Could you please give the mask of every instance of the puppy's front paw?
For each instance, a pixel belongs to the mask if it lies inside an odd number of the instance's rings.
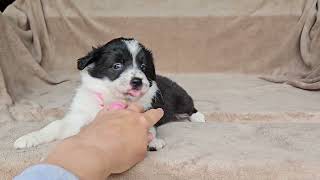
[[[164,140],[163,139],[155,138],[149,143],[148,148],[148,150],[151,151],[156,151],[162,149],[166,144]]]
[[[38,136],[36,132],[32,132],[17,139],[14,144],[14,148],[19,149],[27,148],[39,145],[41,142],[39,137]]]
[[[204,114],[203,114],[199,112],[195,113],[190,116],[190,121],[193,122],[205,122],[206,121],[205,118]]]

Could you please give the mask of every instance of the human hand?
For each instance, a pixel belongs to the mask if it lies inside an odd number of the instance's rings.
[[[49,154],[45,162],[63,167],[77,175],[82,179],[102,179],[113,173],[120,173],[127,170],[140,161],[144,159],[147,151],[147,146],[151,138],[148,131],[163,115],[163,109],[152,109],[144,113],[143,113],[143,108],[138,105],[132,104],[123,110],[113,110],[109,111],[106,109],[101,110],[96,117],[95,120],[86,127],[78,134],[70,138],[63,141],[53,152]]]

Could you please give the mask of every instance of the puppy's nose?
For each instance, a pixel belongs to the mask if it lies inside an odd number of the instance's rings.
[[[141,87],[142,85],[142,79],[140,78],[134,77],[136,78],[134,78],[130,81],[130,85],[131,85],[133,89],[137,89]]]

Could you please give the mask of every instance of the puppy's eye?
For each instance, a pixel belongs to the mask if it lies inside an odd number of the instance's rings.
[[[114,65],[113,63],[112,69],[117,70],[123,69],[121,68],[124,66],[120,63],[115,63]]]
[[[146,69],[146,65],[145,64],[141,64],[141,66],[140,66],[143,71],[147,70]]]

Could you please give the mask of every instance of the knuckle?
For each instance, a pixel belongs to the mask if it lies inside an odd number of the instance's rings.
[[[145,123],[146,121],[145,115],[144,117],[142,114],[138,116],[138,118],[141,123]]]
[[[132,111],[128,111],[127,113],[129,113],[127,115],[131,117],[133,119],[137,119],[139,115],[139,114]]]
[[[128,116],[132,114],[133,113],[129,110],[125,109],[123,110],[123,114]]]
[[[122,109],[123,112],[126,113],[130,113],[130,110],[126,109]]]

